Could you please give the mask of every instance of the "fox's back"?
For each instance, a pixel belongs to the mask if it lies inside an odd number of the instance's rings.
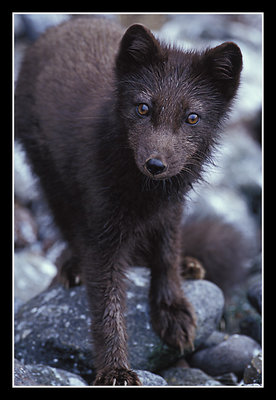
[[[78,185],[77,175],[82,161],[86,164],[84,155],[86,150],[94,139],[95,130],[93,126],[94,120],[98,118],[97,112],[107,92],[112,92],[113,72],[115,60],[123,30],[116,24],[105,19],[91,18],[76,18],[48,30],[32,45],[27,49],[20,72],[16,88],[15,105],[15,135],[22,143],[30,160],[34,172],[40,177],[40,181],[52,209],[58,209],[57,215],[58,225],[64,226],[64,235],[71,231],[70,221],[76,222],[78,215],[77,211],[81,195],[77,189]],[[89,162],[95,158],[93,154],[89,153]],[[63,200],[70,197],[70,201]]]
[[[19,125],[22,118],[24,122],[22,127],[18,127],[17,132],[21,137],[29,115],[33,120],[37,118],[43,121],[43,125],[49,133],[53,128],[52,123],[56,125],[56,121],[71,122],[78,119],[88,102],[93,109],[93,102],[98,103],[100,98],[110,89],[112,79],[115,56],[118,50],[119,44],[123,31],[120,26],[108,20],[95,18],[86,18],[82,17],[70,20],[56,27],[50,29],[38,39],[36,43],[28,49],[21,69],[16,90],[16,115]]]

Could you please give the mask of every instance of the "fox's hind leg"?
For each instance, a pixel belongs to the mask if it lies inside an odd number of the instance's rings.
[[[69,247],[66,247],[58,258],[56,262],[57,269],[57,273],[51,282],[50,287],[60,282],[64,287],[68,288],[82,284],[81,271],[79,267],[79,261],[77,256],[73,254]]]

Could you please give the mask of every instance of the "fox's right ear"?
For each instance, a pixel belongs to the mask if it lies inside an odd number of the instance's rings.
[[[123,37],[121,41],[119,51],[116,60],[116,71],[119,75],[134,71],[142,65],[145,66],[158,62],[162,57],[162,53],[160,45],[151,32],[147,28],[142,25],[138,24],[134,24],[128,28]]]

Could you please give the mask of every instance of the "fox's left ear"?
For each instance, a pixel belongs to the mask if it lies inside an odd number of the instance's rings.
[[[229,101],[233,98],[237,90],[239,83],[240,79],[240,75],[242,68],[242,54],[240,49],[235,43],[231,42],[226,42],[216,47],[208,50],[207,50],[204,56],[204,63],[207,67],[208,73],[213,79],[214,83],[223,95],[226,100]]]
[[[159,61],[162,57],[162,53],[159,42],[155,38],[149,29],[139,24],[134,24],[128,28],[123,37],[121,41],[119,51],[116,60],[116,72],[120,75],[129,72],[133,72],[142,65],[145,66]]]

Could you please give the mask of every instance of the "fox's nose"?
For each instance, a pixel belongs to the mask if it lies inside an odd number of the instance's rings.
[[[146,162],[145,166],[148,172],[153,175],[157,175],[160,174],[166,170],[167,166],[159,159],[155,158],[151,158]]]

